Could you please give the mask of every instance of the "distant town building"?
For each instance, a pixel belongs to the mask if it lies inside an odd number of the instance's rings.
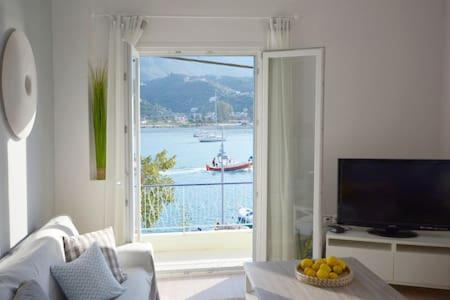
[[[175,114],[174,121],[178,123],[184,124],[188,123],[188,117],[186,115],[182,114],[177,114],[176,116]]]

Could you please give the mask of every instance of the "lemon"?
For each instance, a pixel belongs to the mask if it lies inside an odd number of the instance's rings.
[[[338,274],[341,274],[343,271],[343,269],[341,265],[339,263],[337,266],[336,264],[333,268],[333,271]]]
[[[307,268],[312,266],[313,265],[313,261],[310,259],[307,258],[302,260],[301,259],[300,264],[301,267],[304,271]]]
[[[341,274],[343,271],[343,269],[341,265],[339,264],[334,266],[333,266],[332,270],[334,270],[332,271],[338,274]]]
[[[345,270],[347,266],[345,261],[341,259],[339,259],[338,262],[338,264],[343,268],[341,269]]]
[[[329,276],[329,272],[324,271],[326,270],[319,269],[316,274],[317,278],[322,279],[327,279]]]
[[[316,276],[316,272],[311,268],[307,267],[304,271],[304,274],[308,276],[314,277]]]
[[[334,272],[331,272],[328,274],[330,280],[331,279],[337,279],[339,275],[338,274]]]
[[[326,260],[322,258],[320,259],[318,259],[314,262],[316,263],[323,264],[321,263],[326,263]]]
[[[311,268],[315,271],[319,270],[321,263],[315,262],[312,266]]]
[[[326,263],[330,266],[334,266],[338,264],[338,260],[337,258],[333,256],[330,256],[326,258]]]
[[[319,271],[323,271],[327,273],[331,272],[331,270],[330,266],[329,266],[326,264],[321,264],[320,269],[319,267]]]

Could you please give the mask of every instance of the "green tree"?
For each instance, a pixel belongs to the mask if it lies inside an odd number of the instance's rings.
[[[143,228],[150,228],[158,221],[161,212],[165,205],[174,201],[175,199],[174,190],[171,186],[149,187],[144,187],[150,185],[169,185],[173,183],[173,179],[168,176],[161,174],[161,172],[166,171],[174,167],[176,163],[176,156],[169,157],[166,149],[156,154],[155,159],[150,156],[141,158],[141,183],[142,187],[141,192],[141,208],[142,224]]]
[[[229,120],[230,118],[230,116],[233,112],[233,106],[228,103],[224,101],[219,100],[218,102],[217,100],[217,108],[218,118],[218,122],[224,122]]]

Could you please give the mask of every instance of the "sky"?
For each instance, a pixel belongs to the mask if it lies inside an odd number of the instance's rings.
[[[249,77],[253,76],[253,69],[242,68],[208,64],[175,60],[161,57],[151,56],[141,56],[141,80],[144,82],[157,78],[164,77],[172,73],[182,74],[186,75],[195,76],[211,75],[218,76]],[[254,66],[254,56],[183,56],[189,58],[229,63]]]

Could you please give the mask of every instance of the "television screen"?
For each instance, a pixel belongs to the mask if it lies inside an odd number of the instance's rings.
[[[450,229],[450,160],[409,160],[379,159],[339,159],[338,166],[338,223],[342,224],[372,227],[385,227],[391,225],[406,229]]]

